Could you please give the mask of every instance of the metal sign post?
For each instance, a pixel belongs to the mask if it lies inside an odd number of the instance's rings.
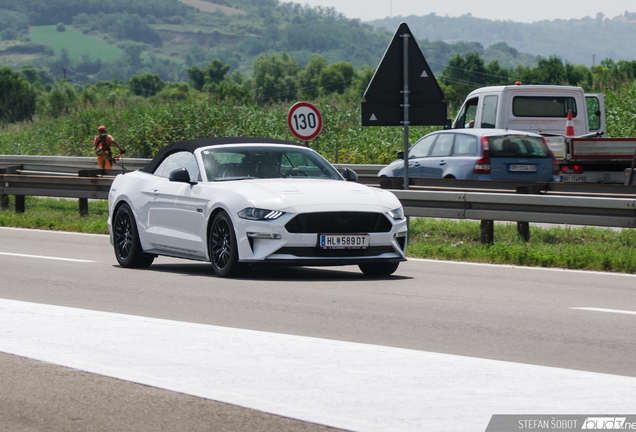
[[[404,168],[404,191],[409,189],[408,155],[409,145],[409,86],[408,77],[409,73],[408,64],[408,44],[410,35],[406,33],[399,36],[403,38],[403,103],[403,134]]]

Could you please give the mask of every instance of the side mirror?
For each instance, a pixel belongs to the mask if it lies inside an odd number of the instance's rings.
[[[358,177],[358,175],[351,169],[347,167],[343,167],[342,171],[342,175],[346,181],[357,181]]]
[[[397,153],[397,159],[402,160],[404,159],[404,152],[402,151],[398,152]]]
[[[196,182],[192,182],[190,176],[190,175],[186,168],[182,167],[171,172],[169,176],[169,181],[174,182],[180,182],[187,183],[193,185],[198,183]]]

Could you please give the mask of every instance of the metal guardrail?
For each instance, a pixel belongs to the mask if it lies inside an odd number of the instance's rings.
[[[406,216],[482,220],[482,229],[486,231],[486,242],[492,242],[492,221],[516,221],[527,239],[527,224],[531,222],[631,228],[636,227],[636,187],[620,185],[567,185],[566,191],[561,191],[566,185],[557,183],[480,182],[459,180],[412,179],[413,190],[403,190],[394,187],[391,191],[402,201]],[[6,174],[0,174],[0,194],[3,208],[8,206],[8,195],[16,195],[16,211],[24,211],[24,196],[39,196],[79,198],[80,213],[88,212],[87,199],[107,199],[112,180],[121,170],[104,170],[94,169],[94,158],[72,158],[74,165],[70,167],[62,159],[55,159],[57,164],[46,166],[66,171],[58,171],[52,175],[29,175],[24,163],[14,165],[22,157],[0,156],[0,169],[4,163]],[[356,165],[338,164],[337,169],[347,166],[356,170],[362,183],[379,185],[377,174],[382,165]],[[125,160],[127,170],[145,166],[147,159]],[[556,195],[560,193],[588,193],[595,190],[599,196]],[[386,186],[402,185],[402,179],[391,178]],[[50,157],[37,157],[39,163],[47,164]]]
[[[497,181],[481,181],[467,180],[411,178],[409,182],[409,187],[416,190],[468,190],[490,192],[505,192],[518,191],[522,193],[551,193],[596,196],[611,196],[628,198],[636,195],[636,185],[630,186],[615,184],[566,183],[552,182],[548,183]],[[30,156],[14,155],[0,155],[0,174],[4,172],[10,174],[61,175],[77,175],[80,171],[96,173],[98,175],[113,176],[122,172],[122,165],[116,165],[112,171],[100,173],[93,171],[99,169],[95,157]],[[403,189],[403,179],[399,177],[381,179],[377,177],[378,172],[386,165],[333,164],[339,170],[346,166],[354,170],[358,175],[360,183],[373,186],[380,186],[387,189]],[[145,167],[151,159],[137,158],[122,158],[122,162],[126,172],[136,170]]]
[[[405,214],[409,216],[498,221],[525,222],[631,228],[636,227],[636,199],[555,196],[499,193],[422,191],[404,191],[392,190],[404,207]]]
[[[77,175],[80,170],[92,170],[99,169],[96,157],[75,157],[53,156],[34,156],[12,155],[0,155],[0,172],[18,174],[73,175]],[[135,158],[123,158],[123,161],[114,166],[113,173],[122,173],[122,163],[126,172],[136,170],[145,167],[151,159]]]

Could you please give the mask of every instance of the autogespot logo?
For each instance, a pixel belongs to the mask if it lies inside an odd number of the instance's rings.
[[[624,430],[622,429],[633,430],[632,426],[636,426],[632,423],[626,423],[626,417],[587,417],[583,423],[582,428],[584,430]]]

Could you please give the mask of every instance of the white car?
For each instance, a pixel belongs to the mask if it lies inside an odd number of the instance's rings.
[[[172,143],[163,148],[144,169],[116,176],[110,189],[108,226],[117,261],[124,267],[135,268],[148,267],[157,255],[162,255],[210,262],[216,275],[222,277],[237,275],[245,265],[270,264],[323,266],[358,265],[364,274],[371,276],[391,275],[405,258],[407,225],[400,202],[392,193],[353,182],[358,177],[352,170],[344,169],[342,175],[316,152],[302,145],[286,141],[257,138],[203,138]]]

